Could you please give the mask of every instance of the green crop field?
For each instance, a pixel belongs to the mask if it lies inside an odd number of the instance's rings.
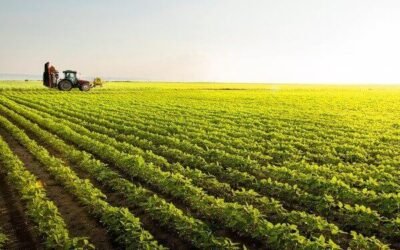
[[[400,87],[237,84],[189,83],[107,83],[86,93],[75,90],[64,92],[43,88],[40,82],[5,82],[0,82],[0,239],[0,245],[7,249],[27,249],[31,246],[53,249],[166,249],[400,249]]]

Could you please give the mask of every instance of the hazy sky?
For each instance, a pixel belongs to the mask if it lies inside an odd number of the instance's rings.
[[[400,81],[400,0],[191,0],[111,0],[0,0],[0,73],[41,74],[44,62],[48,60],[60,70],[75,69],[87,76],[109,76],[135,79],[177,81],[230,81],[253,82],[374,82],[391,83]]]

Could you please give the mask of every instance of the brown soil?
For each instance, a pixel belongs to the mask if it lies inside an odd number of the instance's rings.
[[[13,190],[8,183],[6,178],[6,174],[2,171],[0,174],[0,224],[2,228],[8,239],[5,246],[5,249],[40,249],[40,243],[34,231],[32,226],[26,217],[24,211],[24,207],[22,203],[18,197],[16,190]]]
[[[108,189],[102,184],[86,173],[73,166],[75,164],[68,163],[80,177],[88,179],[98,188],[107,195],[108,200],[112,205],[126,207],[130,209],[135,215],[140,218],[144,228],[150,232],[160,243],[172,249],[195,249],[189,246],[191,245],[178,237],[175,233],[164,227],[156,223],[141,209],[126,202],[123,196],[115,193],[111,190]],[[118,173],[124,178],[155,192],[158,196],[173,204],[178,208],[185,212],[188,216],[193,216],[202,220],[210,225],[214,230],[215,235],[222,237],[226,237],[231,239],[235,242],[246,246],[247,249],[261,249],[263,246],[259,243],[247,237],[240,236],[214,223],[203,217],[192,212],[184,203],[169,195],[160,193],[157,188],[151,186],[137,178],[128,175],[117,167],[114,166],[108,162],[102,161],[109,165],[109,167]],[[47,150],[59,158],[63,157],[54,150],[46,146]],[[69,160],[64,159],[65,163]],[[97,156],[96,159],[100,160]]]
[[[159,243],[171,249],[194,249],[190,244],[179,238],[179,236],[175,234],[168,229],[163,226],[156,223],[141,209],[126,202],[124,197],[105,187],[105,185],[99,182],[89,174],[83,171],[79,168],[70,163],[67,159],[63,158],[61,154],[49,146],[41,142],[40,139],[37,139],[37,136],[27,131],[26,132],[29,136],[34,139],[43,146],[54,156],[63,160],[66,164],[70,166],[80,178],[85,179],[89,179],[93,185],[101,190],[107,196],[107,200],[112,206],[126,207],[137,217],[139,218],[144,228],[150,232],[155,238]]]
[[[48,196],[57,206],[61,215],[64,219],[72,237],[89,237],[90,242],[95,245],[96,249],[115,249],[116,247],[112,244],[112,240],[107,233],[106,229],[102,227],[100,223],[88,215],[85,208],[78,203],[74,196],[66,192],[64,188],[56,182],[40,163],[34,159],[34,157],[9,134],[4,129],[0,128],[0,134],[24,164],[29,171],[37,177],[37,179],[41,181],[45,187]]]
[[[80,171],[65,159],[63,159],[69,166],[73,167],[74,171],[78,174],[80,178],[84,178],[88,179],[98,188],[102,190],[102,192],[106,194],[109,202],[113,205],[118,206],[128,207],[136,216],[140,218],[144,228],[150,232],[160,243],[172,249],[194,249],[189,245],[191,244],[179,238],[174,232],[154,222],[144,211],[125,202],[123,197],[119,196],[112,191],[105,188],[103,184],[99,183],[93,178],[84,172]],[[133,178],[122,171],[118,168],[110,164],[111,168],[120,174],[126,179],[139,184],[151,190],[156,191],[157,195],[172,203],[189,215],[199,218],[208,223],[216,230],[215,233],[218,236],[228,237],[241,244],[245,244],[248,249],[260,249],[261,245],[253,240],[246,237],[240,236],[213,223],[207,219],[197,215],[190,210],[185,204],[171,196],[166,194],[159,193],[157,188],[150,186],[137,178]],[[55,150],[41,142],[40,138],[33,134],[27,131],[25,131],[28,135],[43,146],[53,155],[59,158],[62,158],[60,154]],[[79,148],[79,145],[73,145],[78,148]],[[106,163],[110,163],[105,161]]]

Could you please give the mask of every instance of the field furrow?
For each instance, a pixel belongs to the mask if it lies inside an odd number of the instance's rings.
[[[141,213],[148,214],[152,220],[171,230],[175,231],[178,235],[198,248],[229,249],[235,249],[236,244],[232,243],[230,239],[215,236],[209,226],[200,220],[192,217],[154,193],[125,179],[120,175],[111,169],[105,164],[100,162],[84,151],[79,150],[60,139],[54,135],[42,129],[38,126],[9,110],[1,110],[7,115],[16,123],[31,133],[42,141],[46,145],[51,147],[51,151],[73,163],[75,167],[84,172],[88,178],[91,178],[116,193],[107,193],[108,200],[113,195],[118,195],[115,199],[123,197],[123,205],[133,207],[138,211],[137,207],[141,209]]]
[[[245,187],[254,189],[266,195],[271,196],[283,201],[287,204],[295,202],[301,209],[309,208],[313,209],[321,215],[328,218],[331,221],[335,221],[343,230],[348,231],[354,228],[367,235],[377,234],[392,238],[400,234],[397,225],[396,218],[392,220],[382,219],[379,213],[369,208],[358,205],[352,206],[339,201],[335,201],[332,196],[318,197],[308,193],[287,184],[264,179],[261,180],[260,185],[254,184],[257,180],[246,175],[239,178],[235,174],[233,179],[227,182],[242,183]],[[331,226],[322,220],[311,216],[302,219],[294,212],[291,214],[284,214],[282,219],[282,212],[280,217],[281,221],[286,221],[290,218],[290,222],[295,224],[302,228],[302,223],[317,225],[316,228],[320,228],[329,237],[332,231],[338,230]],[[247,200],[244,195],[249,194],[245,192],[236,196],[233,201],[244,202],[254,205],[263,212],[267,214],[277,214],[280,208],[270,209],[265,210],[265,202],[247,195]],[[103,135],[99,137],[92,133],[86,132],[89,137],[96,138],[100,141],[105,141],[125,152],[131,152],[135,149],[130,149],[128,145],[121,145],[118,148],[118,143]],[[214,169],[209,168],[204,170],[211,171],[219,177],[225,178],[230,176],[227,171],[219,171],[219,175]],[[75,129],[84,132],[85,128],[80,127],[77,125],[83,121],[77,121],[74,123],[67,123]],[[314,230],[314,227],[307,227],[303,229],[307,235]],[[194,180],[196,176],[187,174],[188,170],[184,172],[180,171],[180,173]],[[323,213],[328,207],[332,212],[329,214]],[[223,191],[222,197],[229,200],[233,198],[225,196]],[[216,186],[214,185],[205,186],[206,190]],[[70,119],[66,118],[58,122],[63,123]],[[142,154],[146,160],[151,160]],[[205,183],[200,181],[200,186]],[[221,192],[214,192],[220,195],[221,196]],[[388,208],[394,208],[397,206],[391,206]],[[275,202],[271,203],[275,206]],[[324,223],[325,227],[321,227]]]
[[[299,235],[295,227],[284,224],[273,224],[268,221],[263,219],[259,211],[251,206],[243,205],[236,203],[225,202],[212,196],[205,194],[203,190],[192,185],[189,180],[178,174],[172,174],[167,172],[163,172],[160,168],[151,164],[146,164],[140,156],[131,155],[121,152],[110,146],[101,142],[82,135],[60,124],[54,122],[49,119],[44,119],[37,115],[33,118],[33,112],[27,113],[22,110],[18,110],[19,113],[23,113],[33,121],[49,129],[54,133],[103,159],[106,159],[128,175],[138,178],[152,186],[157,188],[160,192],[169,194],[184,202],[189,206],[199,213],[209,216],[214,220],[218,221],[228,228],[241,234],[257,239],[267,244],[284,244],[288,246],[298,246],[302,245],[306,246],[319,245],[327,247],[334,242],[325,242],[321,238],[317,241],[308,240],[303,236]],[[271,236],[273,235],[279,235],[279,240]],[[2,103],[9,103],[8,100]]]
[[[152,238],[154,237],[142,228],[138,219],[125,209],[111,206],[105,200],[105,196],[101,191],[97,189],[87,180],[80,179],[69,167],[64,165],[62,161],[49,155],[48,151],[39,145],[33,140],[28,137],[24,132],[4,118],[0,117],[0,122],[3,127],[11,133],[13,137],[27,149],[46,169],[55,179],[59,183],[89,209],[92,214],[100,219],[100,220],[114,236],[118,236],[116,242],[125,247],[134,247],[138,249],[146,249],[150,247],[164,249]]]
[[[13,163],[0,171],[0,191],[0,234],[0,246],[7,236],[6,247],[21,246],[31,241],[35,244],[55,244],[51,232],[40,231],[29,232],[37,223],[26,209],[26,199],[19,203],[12,202],[7,194],[12,192],[14,198],[21,196],[21,186],[12,187],[8,175],[15,172],[13,166],[29,170],[38,190],[46,190],[46,199],[53,202],[61,230],[67,232],[59,245],[76,244],[84,248],[113,249],[123,248],[140,249],[330,249],[400,249],[400,134],[398,90],[392,92],[385,88],[346,87],[284,86],[276,88],[271,86],[218,88],[205,84],[186,85],[182,84],[131,84],[108,83],[122,88],[106,88],[85,92],[44,91],[32,88],[0,89],[0,150]],[[27,228],[9,223],[11,218],[29,222]],[[17,209],[12,214],[12,207],[25,207]]]

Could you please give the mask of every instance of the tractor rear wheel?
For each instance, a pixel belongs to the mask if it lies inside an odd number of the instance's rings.
[[[66,80],[61,80],[58,85],[59,89],[63,91],[70,91],[72,88],[72,83],[70,81]]]
[[[86,83],[85,84],[81,84],[79,88],[81,91],[89,91],[90,89],[90,85]]]

